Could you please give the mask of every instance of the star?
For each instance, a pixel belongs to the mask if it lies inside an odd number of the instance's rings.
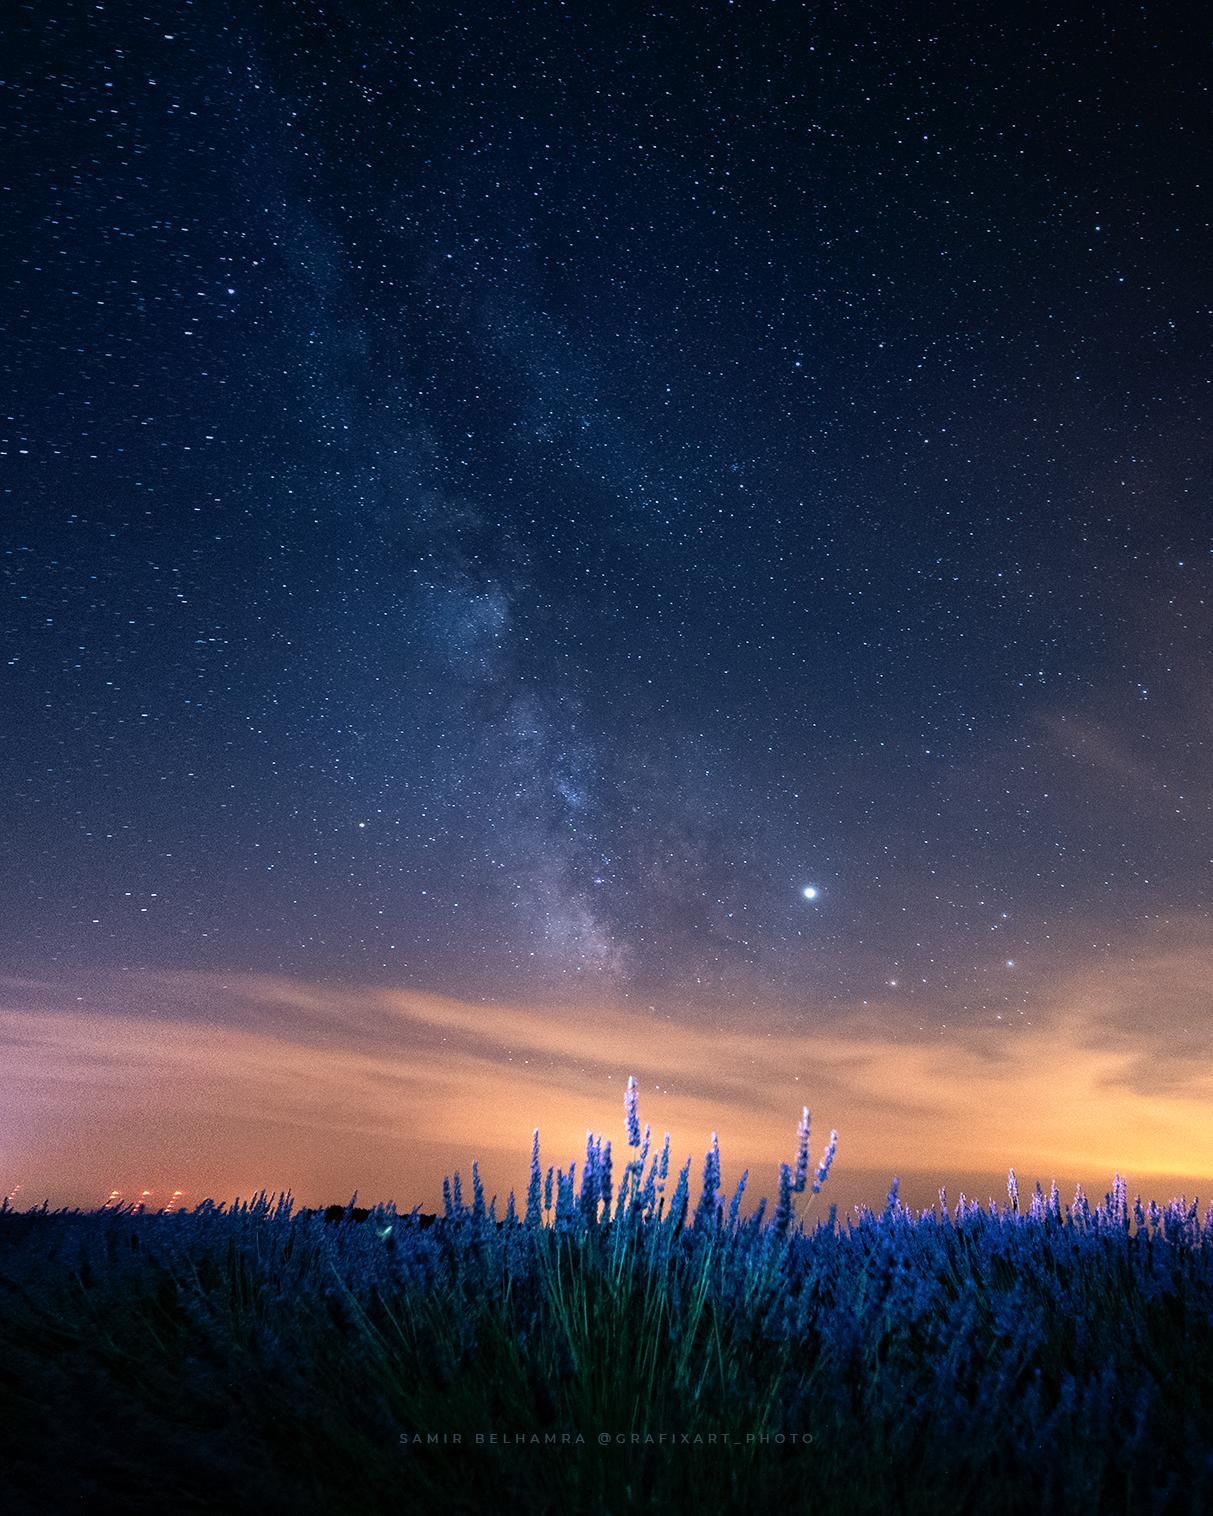
[[[804,898],[811,901],[817,899],[820,893],[818,887],[811,885],[806,885],[801,892]]]

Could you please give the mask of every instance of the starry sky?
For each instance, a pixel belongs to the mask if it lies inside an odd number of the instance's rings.
[[[1212,1177],[1213,1030],[1210,385],[1206,29],[1193,11],[788,4],[632,5],[79,3],[19,6],[6,53],[0,451],[4,827],[0,1040],[27,1081],[8,1122],[6,1174],[168,1181],[342,1185],[371,1150],[370,1187],[424,1190],[478,1119],[483,1149],[519,1150],[546,1109],[570,1142],[634,1068],[689,1131],[793,1132],[802,1092],[872,1169],[1008,1161]]]

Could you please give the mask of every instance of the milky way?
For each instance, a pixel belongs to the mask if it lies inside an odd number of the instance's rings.
[[[3,473],[5,960],[12,975],[66,983],[86,970],[257,972],[535,1002],[576,995],[642,1007],[676,1002],[739,1026],[761,1002],[813,1021],[871,1013],[894,1036],[996,1040],[1046,1014],[1077,965],[1129,964],[1176,941],[1188,984],[1210,900],[1208,235],[1199,39],[1176,14],[772,7],[623,8],[200,4],[37,6],[18,13],[7,68]],[[1200,991],[1171,994],[1154,1021],[1198,1063],[1213,1013]]]

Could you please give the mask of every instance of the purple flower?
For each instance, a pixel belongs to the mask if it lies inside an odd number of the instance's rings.
[[[818,1194],[827,1178],[835,1156],[837,1148],[838,1135],[835,1129],[831,1134],[828,1144],[819,1163],[812,1186],[812,1194]],[[941,1190],[941,1201],[944,1194]]]
[[[611,1144],[608,1138],[600,1153],[599,1177],[604,1219],[609,1221],[612,1198],[612,1167]]]
[[[528,1188],[525,1221],[527,1226],[534,1227],[540,1225],[541,1211],[542,1177],[539,1156],[539,1131],[537,1127],[533,1134],[530,1180]]]
[[[779,1178],[779,1199],[772,1221],[772,1227],[777,1235],[784,1235],[788,1230],[793,1215],[792,1200],[793,1189],[791,1168],[785,1163],[781,1163]]]
[[[794,1193],[803,1193],[806,1187],[809,1159],[810,1113],[808,1107],[803,1107],[801,1120],[798,1126],[798,1149],[792,1188]]]
[[[625,1114],[627,1125],[627,1135],[628,1145],[634,1148],[640,1146],[641,1138],[638,1114],[638,1093],[635,1075],[629,1076],[625,1093]]]
[[[587,1131],[586,1160],[583,1169],[581,1190],[579,1200],[580,1210],[587,1220],[596,1220],[600,1188],[601,1146],[595,1139],[591,1131]]]
[[[728,1219],[728,1226],[730,1231],[736,1230],[742,1199],[748,1178],[748,1170],[742,1172],[742,1174],[729,1208]]]
[[[682,1228],[686,1216],[689,1194],[689,1176],[691,1165],[690,1157],[680,1171],[673,1195],[671,1199],[668,1220],[671,1231],[676,1232]]]
[[[720,1158],[717,1134],[713,1132],[710,1147],[705,1157],[703,1176],[703,1187],[696,1219],[704,1224],[711,1224],[715,1219],[717,1211],[717,1196],[720,1180]]]

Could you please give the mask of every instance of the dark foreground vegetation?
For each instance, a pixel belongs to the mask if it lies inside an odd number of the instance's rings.
[[[456,1178],[437,1219],[373,1209],[297,1213],[287,1197],[178,1213],[0,1211],[0,1415],[6,1512],[630,1512],[1136,1512],[1213,1510],[1213,1217],[1182,1201],[1162,1210],[1130,1206],[1120,1184],[1097,1206],[1041,1193],[986,1208],[964,1201],[913,1214],[892,1194],[884,1211],[806,1227],[802,1209],[824,1181],[833,1147],[810,1173],[806,1119],[795,1163],[782,1169],[778,1206],[743,1217],[740,1193],[721,1200],[716,1147],[707,1155],[701,1199],[692,1206],[688,1171],[669,1176],[668,1147],[650,1157],[629,1092],[629,1161],[614,1186],[609,1146],[591,1140],[582,1170],[542,1174],[536,1152],[527,1202],[499,1216],[474,1177],[469,1201]]]

